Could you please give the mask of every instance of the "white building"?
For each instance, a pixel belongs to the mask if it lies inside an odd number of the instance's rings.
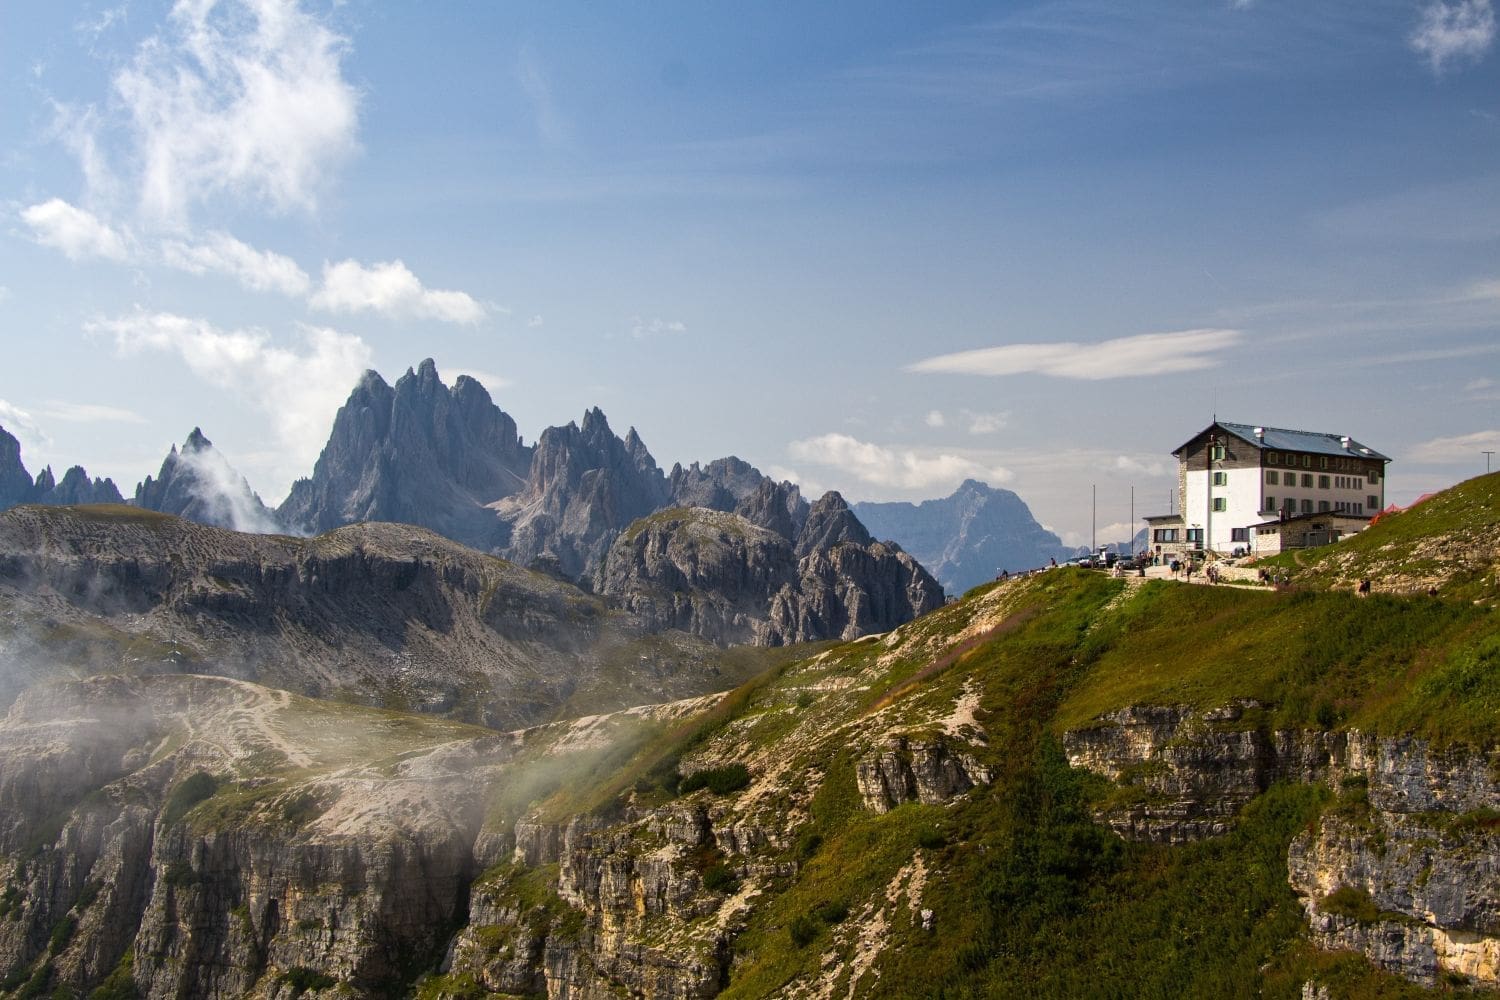
[[[1219,552],[1252,551],[1255,527],[1269,520],[1319,513],[1333,513],[1366,520],[1384,508],[1385,465],[1390,459],[1345,435],[1301,431],[1216,421],[1172,452],[1178,459],[1178,512],[1146,517],[1151,552],[1166,556],[1203,548]]]

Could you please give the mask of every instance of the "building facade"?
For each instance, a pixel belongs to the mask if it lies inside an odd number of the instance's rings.
[[[1269,521],[1314,514],[1339,514],[1342,519],[1367,519],[1384,508],[1386,467],[1390,459],[1346,435],[1311,432],[1215,421],[1172,452],[1178,460],[1178,512],[1146,517],[1151,552],[1165,557],[1203,549],[1225,553],[1253,551],[1256,528]]]

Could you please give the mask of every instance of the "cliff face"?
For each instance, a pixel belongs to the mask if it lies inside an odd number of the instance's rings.
[[[1340,790],[1339,803],[1293,841],[1288,854],[1289,882],[1302,899],[1315,939],[1322,948],[1362,951],[1378,966],[1418,982],[1436,986],[1446,974],[1492,988],[1500,988],[1500,813],[1500,752],[1481,753],[1468,749],[1437,750],[1417,738],[1379,738],[1355,731],[1265,731],[1237,727],[1254,703],[1236,703],[1212,712],[1195,712],[1175,706],[1136,706],[1102,718],[1095,727],[1066,733],[1065,744],[1070,763],[1110,777],[1130,791],[1123,803],[1106,808],[1101,817],[1126,838],[1180,844],[1227,832],[1242,806],[1276,782],[1321,782]]]
[[[599,591],[652,625],[680,629],[721,644],[781,645],[832,638],[848,639],[888,630],[943,605],[942,591],[920,566],[895,547],[873,542],[836,493],[831,493],[812,508],[797,548],[778,532],[755,525],[743,516],[700,509],[666,511],[638,522],[617,538],[600,572]]]
[[[375,714],[329,707],[252,685],[215,678],[104,679],[35,691],[19,702],[0,728],[0,795],[7,817],[28,816],[0,831],[7,918],[0,921],[0,967],[38,988],[88,991],[112,973],[130,980],[142,996],[230,997],[273,992],[282,984],[344,981],[366,992],[387,992],[439,958],[450,929],[463,915],[488,776],[511,754],[511,739],[433,720],[386,727]]]
[[[483,551],[505,547],[508,532],[486,506],[523,488],[532,452],[522,443],[513,420],[493,404],[483,385],[462,375],[450,389],[441,382],[430,358],[390,386],[375,372],[367,372],[338,413],[327,445],[315,466],[311,479],[297,481],[277,512],[284,523],[309,535],[360,521],[392,521],[422,526]]]
[[[611,707],[701,693],[723,683],[703,642],[661,639],[639,650],[648,633],[640,623],[564,583],[477,553],[418,528],[391,524],[356,525],[308,540],[235,533],[129,507],[21,508],[0,515],[0,595],[6,600],[6,630],[0,633],[0,650],[15,666],[0,673],[0,693],[7,701],[30,675],[74,669],[214,673],[261,681],[307,694],[449,714],[502,727],[543,721],[570,699]]]

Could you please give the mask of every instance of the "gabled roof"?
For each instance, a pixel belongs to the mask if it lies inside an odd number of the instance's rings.
[[[1205,430],[1217,427],[1262,450],[1294,451],[1316,454],[1371,458],[1388,462],[1392,459],[1350,438],[1348,449],[1342,445],[1344,435],[1261,426],[1263,437],[1256,437],[1256,425],[1218,421]],[[1200,431],[1172,452],[1180,451],[1204,432]]]

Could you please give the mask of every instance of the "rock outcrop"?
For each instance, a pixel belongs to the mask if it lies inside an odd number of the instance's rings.
[[[1380,737],[1355,731],[1265,730],[1239,725],[1256,703],[1238,702],[1204,713],[1178,706],[1135,706],[1107,715],[1090,728],[1068,732],[1063,740],[1070,762],[1115,780],[1128,792],[1105,809],[1102,818],[1126,838],[1179,844],[1226,832],[1245,803],[1277,781],[1322,782],[1341,791],[1339,803],[1293,841],[1288,854],[1289,882],[1302,898],[1314,936],[1322,948],[1360,950],[1380,967],[1429,986],[1446,979],[1500,989],[1500,751],[1482,753],[1462,747],[1440,750],[1415,737]]]
[[[122,503],[122,497],[112,480],[105,478],[90,478],[81,466],[71,466],[60,481],[56,480],[50,466],[43,469],[33,480],[22,462],[19,441],[0,426],[0,512],[18,505],[30,503],[59,506],[89,503]]]
[[[174,445],[164,460],[156,479],[149,476],[136,487],[134,504],[143,509],[176,515],[202,524],[250,533],[277,533],[284,529],[245,480],[196,426],[184,442],[180,452]]]
[[[972,752],[953,749],[945,739],[920,740],[896,735],[882,748],[859,760],[856,765],[856,782],[865,808],[881,815],[905,803],[918,802],[928,805],[944,804],[980,785],[989,784],[993,779],[993,769],[979,761]]]
[[[545,721],[565,703],[611,708],[703,693],[724,684],[708,645],[684,636],[654,638],[648,651],[634,649],[648,633],[638,622],[568,584],[465,548],[420,528],[390,524],[358,524],[311,539],[234,533],[135,507],[22,508],[0,514],[0,604],[6,613],[0,651],[16,667],[0,673],[0,695],[7,703],[19,686],[49,671],[209,672],[255,680],[302,693],[454,715],[491,725],[511,727]]]
[[[854,513],[876,536],[895,540],[930,570],[949,593],[960,594],[976,585],[993,579],[1002,571],[1017,572],[1047,565],[1049,560],[1067,555],[1059,538],[1036,521],[1026,504],[1013,492],[968,479],[949,497],[914,504],[902,502],[863,502],[853,506]]]
[[[801,557],[785,536],[738,515],[703,509],[669,510],[638,521],[616,539],[599,575],[599,591],[655,627],[680,629],[721,644],[780,645],[831,638],[849,639],[888,630],[943,605],[942,589],[911,559],[894,546],[873,542],[836,493],[829,493],[813,507],[802,535],[808,549]]]
[[[630,523],[668,505],[670,496],[665,477],[632,427],[623,440],[614,435],[602,411],[595,407],[586,413],[582,423],[546,429],[538,441],[525,488],[496,506],[501,516],[512,527],[507,556],[519,564],[547,566],[572,579],[591,578],[617,534]]]

